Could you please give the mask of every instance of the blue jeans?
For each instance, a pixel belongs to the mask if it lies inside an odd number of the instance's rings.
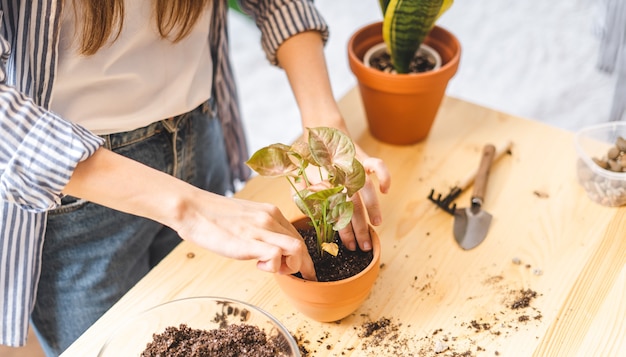
[[[181,241],[173,230],[154,221],[114,210],[73,197],[65,196],[61,207],[49,212],[47,228],[43,250],[42,272],[32,319],[35,330],[47,355],[55,356],[61,353],[116,302]],[[133,131],[104,136],[109,149],[159,170],[175,176],[198,187],[220,194],[233,191],[220,124],[214,114],[214,107],[208,102],[188,113],[155,123]]]

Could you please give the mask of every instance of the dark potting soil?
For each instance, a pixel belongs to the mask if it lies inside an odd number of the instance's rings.
[[[435,66],[434,61],[430,58],[421,54],[419,54],[413,58],[409,66],[409,73],[419,73],[428,71],[432,70]],[[394,69],[392,64],[391,57],[387,52],[383,52],[373,57],[370,60],[370,64],[372,67],[384,72],[392,72]]]
[[[341,280],[356,275],[362,271],[369,265],[373,258],[373,251],[364,252],[358,248],[354,251],[348,250],[342,243],[337,232],[334,239],[339,247],[339,252],[336,257],[331,255],[326,252],[320,252],[317,244],[317,240],[314,229],[308,230],[299,230],[307,246],[310,255],[313,261],[318,281],[322,282],[335,281]],[[301,277],[299,273],[294,275]]]
[[[140,357],[203,357],[208,356],[231,357],[268,357],[281,356],[284,350],[281,346],[281,341],[277,338],[268,338],[265,333],[259,327],[245,324],[232,324],[222,328],[209,330],[193,329],[182,323],[178,328],[173,326],[167,327],[163,333],[153,335],[153,339],[142,353]]]

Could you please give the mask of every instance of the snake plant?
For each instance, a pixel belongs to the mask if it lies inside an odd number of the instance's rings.
[[[379,0],[380,6],[384,16],[383,23],[383,38],[386,44],[392,60],[393,65],[397,73],[408,73],[411,61],[415,53],[430,31],[433,27],[436,21],[452,4],[454,0]]]

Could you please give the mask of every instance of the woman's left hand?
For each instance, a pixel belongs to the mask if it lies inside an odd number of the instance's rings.
[[[378,183],[378,190],[382,193],[387,193],[391,184],[391,177],[388,169],[383,160],[365,155],[362,150],[356,149],[359,153],[359,158],[366,172],[366,181],[364,187],[355,194],[351,199],[354,205],[353,217],[351,223],[341,230],[339,232],[343,244],[350,250],[355,250],[357,242],[361,250],[368,251],[372,249],[372,245],[369,230],[369,226],[368,222],[375,226],[382,224],[382,214],[373,176],[375,176]]]

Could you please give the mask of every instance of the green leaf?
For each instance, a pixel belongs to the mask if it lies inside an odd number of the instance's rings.
[[[440,14],[444,0],[390,0],[384,15],[383,26],[383,37],[391,56],[394,67],[398,73],[408,73],[409,69],[409,65],[415,53],[434,25],[436,20]]]
[[[353,214],[354,206],[352,202],[348,200],[348,193],[352,194],[362,187],[365,181],[364,169],[355,157],[355,148],[350,138],[337,129],[327,128],[308,129],[307,141],[298,141],[291,146],[280,144],[274,144],[259,150],[247,161],[248,166],[263,176],[286,176],[293,188],[297,190],[295,183],[303,183],[307,187],[298,191],[294,195],[294,201],[300,210],[311,219],[312,226],[315,228],[320,249],[324,249],[322,243],[331,243],[334,238],[335,231],[341,229],[349,224]],[[304,169],[310,164],[317,166],[321,181],[309,182]],[[332,247],[332,245],[323,245],[327,247]]]
[[[308,136],[309,148],[312,156],[319,166],[327,168],[331,168],[335,166],[345,171],[352,170],[352,162],[355,156],[355,149],[351,139],[340,131],[336,129],[324,127],[322,128],[308,128],[309,135]]]
[[[437,16],[436,20],[451,7],[454,1],[455,0],[444,0],[439,12]]]
[[[302,140],[297,140],[291,147],[292,154],[298,157],[304,163],[303,168],[305,168],[309,163],[313,163],[314,161],[309,148],[308,143]]]
[[[334,222],[333,229],[337,231],[346,227],[350,222],[352,218],[353,214],[354,206],[351,201],[344,201],[332,207],[331,213],[332,221]]]
[[[294,202],[301,212],[308,216],[312,220],[319,221],[319,218],[322,214],[322,207],[319,203],[319,201],[309,200],[308,198],[311,193],[308,189],[304,189],[293,195]]]
[[[343,186],[339,186],[337,187],[333,187],[319,191],[315,192],[311,192],[306,198],[307,200],[316,201],[324,201],[328,200],[332,197],[338,193],[342,192],[344,188]]]
[[[290,147],[283,144],[273,144],[256,151],[246,163],[250,168],[262,176],[277,177],[286,176],[298,168],[289,157]]]
[[[355,159],[353,162],[353,166],[351,172],[345,174],[343,184],[347,189],[347,194],[350,198],[353,195],[364,186],[366,179],[365,169],[359,161]]]
[[[385,14],[385,12],[389,4],[390,0],[379,0],[379,3],[382,13]]]

